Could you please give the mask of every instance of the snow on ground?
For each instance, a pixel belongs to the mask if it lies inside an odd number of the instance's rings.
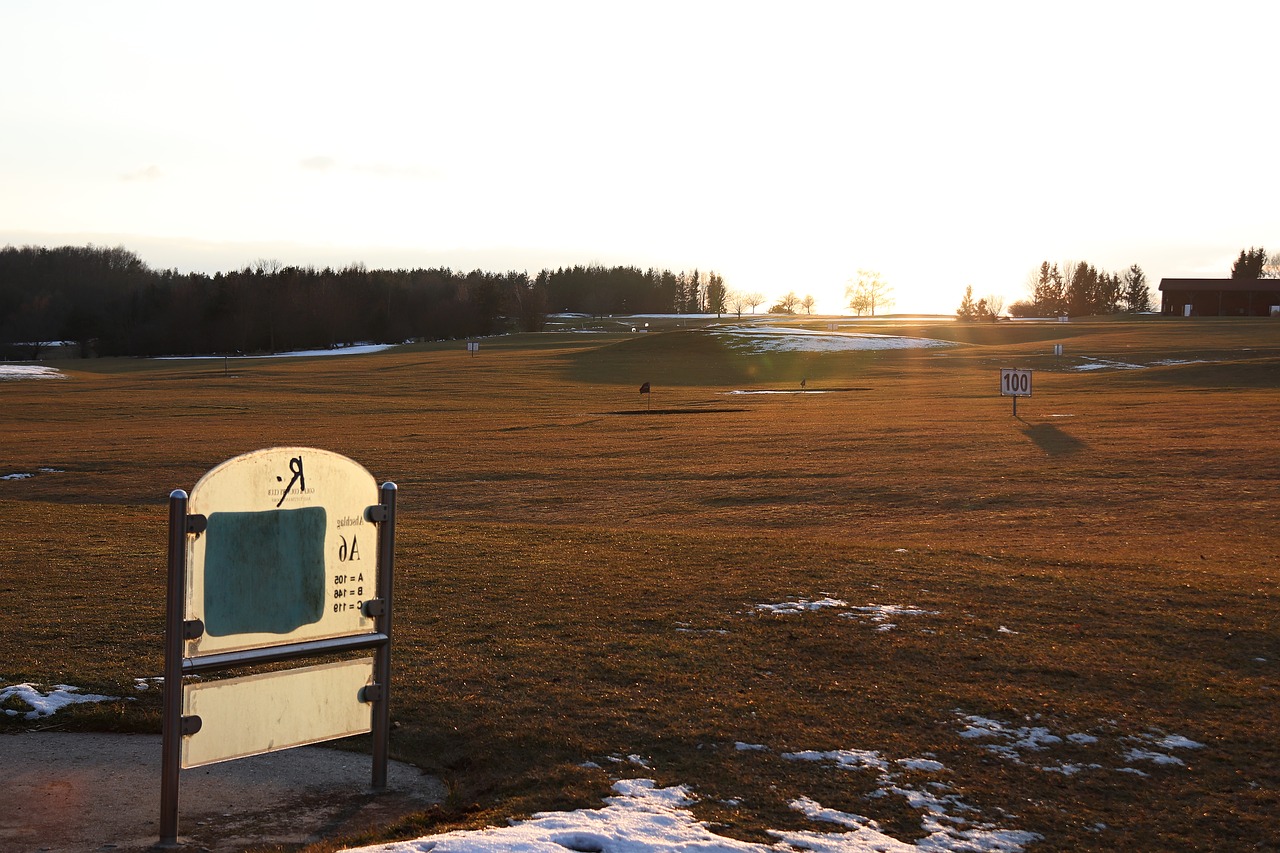
[[[930,835],[915,844],[906,844],[882,832],[874,820],[828,808],[805,796],[794,800],[790,806],[813,820],[835,824],[845,829],[837,832],[797,831],[770,831],[780,840],[772,845],[746,842],[715,834],[688,809],[695,803],[687,786],[660,788],[650,779],[619,780],[613,787],[617,795],[606,799],[605,808],[540,814],[508,826],[447,833],[404,842],[356,848],[364,853],[563,853],[567,850],[582,853],[762,853],[789,853],[798,849],[824,853],[900,853],[907,851],[1016,851],[1039,837],[1033,833],[1000,829],[949,814],[948,809],[968,809],[954,795],[940,796],[897,786],[898,773],[883,772],[881,777],[887,792],[900,793],[923,809],[922,825]],[[796,754],[796,760],[806,759],[808,754]]]
[[[881,796],[896,795],[904,797],[910,806],[921,813],[921,829],[928,834],[913,846],[883,835],[876,822],[867,818],[824,808],[808,798],[802,798],[792,805],[812,819],[829,821],[859,831],[875,833],[895,845],[839,848],[849,850],[923,850],[1018,851],[1026,844],[1041,838],[1038,834],[1024,831],[1003,829],[979,819],[980,811],[962,800],[947,783],[935,780],[917,786],[904,779],[908,772],[937,774],[946,770],[943,764],[929,757],[888,760],[875,751],[857,750],[837,750],[824,752],[808,751],[782,754],[785,759],[816,761],[830,764],[842,770],[868,770],[876,774]],[[866,839],[874,843],[880,839]]]
[[[1021,725],[974,715],[968,715],[957,709],[956,714],[962,726],[957,735],[963,739],[984,741],[981,748],[1013,763],[1029,765],[1042,771],[1072,775],[1085,771],[1099,771],[1110,769],[1098,761],[1079,763],[1057,762],[1046,755],[1030,761],[1023,753],[1045,753],[1068,742],[1077,747],[1107,747],[1101,737],[1087,732],[1080,732],[1059,736],[1043,725]],[[1124,745],[1123,754],[1126,765],[1142,762],[1164,765],[1184,766],[1185,762],[1179,757],[1169,754],[1168,750],[1204,748],[1202,744],[1180,735],[1172,735],[1156,732],[1146,732],[1140,735],[1125,735],[1114,738]],[[1146,771],[1130,766],[1110,768],[1116,771],[1146,776]],[[1030,722],[1039,722],[1038,716]]]
[[[1086,363],[1074,366],[1071,369],[1079,371],[1089,371],[1109,369],[1124,370],[1134,370],[1145,369],[1146,365],[1137,364],[1090,357],[1080,356]]]
[[[843,600],[828,597],[813,601],[802,598],[795,601],[787,601],[776,603],[756,604],[755,611],[777,615],[797,614],[825,609],[843,609],[839,616],[852,619],[866,619],[876,625],[876,630],[883,632],[897,627],[897,623],[889,620],[904,616],[938,615],[940,611],[931,611],[910,606],[886,604],[872,604],[851,607]]]
[[[693,815],[694,795],[688,786],[661,788],[648,778],[621,779],[613,785],[616,796],[606,798],[604,808],[538,814],[507,826],[445,833],[411,840],[351,849],[348,853],[600,853],[793,853],[798,849],[818,853],[894,853],[962,851],[973,853],[1015,853],[1040,838],[1039,834],[991,823],[944,780],[948,768],[933,755],[893,758],[871,749],[785,751],[783,760],[816,762],[837,771],[874,773],[879,796],[901,796],[918,814],[924,836],[912,844],[891,837],[871,818],[826,807],[801,794],[789,805],[812,821],[837,825],[840,831],[769,831],[778,839],[774,844],[750,843],[718,835]],[[1066,775],[1105,768],[1101,763],[1071,764],[1024,760],[1024,753],[1044,754],[1066,742],[1083,749],[1105,747],[1101,737],[1084,732],[1058,736],[1042,725],[1021,725],[955,710],[959,739],[984,742],[982,747],[1003,759]],[[57,685],[47,690],[25,683],[0,687],[0,706],[6,714],[31,719],[49,716],[73,703],[111,701],[117,697],[84,694],[72,685]],[[1115,734],[1113,739],[1126,746],[1124,761],[1179,766],[1185,762],[1168,751],[1201,749],[1204,745],[1180,735],[1149,731],[1137,736]],[[798,614],[845,605],[837,600],[826,598],[764,606],[772,613]],[[642,756],[615,754],[607,757],[616,766],[652,767]],[[770,751],[766,744],[735,742],[732,747],[747,761],[753,753]],[[135,689],[148,689],[157,678],[135,678]],[[1146,772],[1131,766],[1112,769],[1147,776]]]
[[[35,685],[28,683],[21,683],[0,688],[0,706],[7,716],[21,716],[25,719],[34,719],[53,715],[63,708],[73,704],[108,701],[115,701],[118,697],[81,693],[79,688],[69,685],[56,685],[48,691],[42,691]],[[18,704],[24,705],[31,710],[11,707]]]
[[[19,472],[2,475],[0,475],[0,480],[8,480],[12,481],[19,480],[23,480],[33,478],[36,474],[28,472]],[[44,474],[53,473],[65,473],[60,469],[45,467],[38,468],[38,473]]]
[[[756,604],[756,610],[763,612],[782,615],[800,613],[829,608],[839,608],[848,606],[846,601],[827,597],[816,601],[811,601],[802,598],[797,601],[790,601],[771,604]]]
[[[687,786],[660,788],[651,779],[625,779],[614,783],[615,796],[607,799],[604,808],[540,814],[507,826],[445,833],[402,842],[358,848],[347,853],[565,853],[659,853],[694,850],[706,853],[790,853],[798,849],[826,853],[906,853],[910,851],[981,851],[1012,853],[1041,838],[1035,833],[1002,827],[989,821],[942,779],[948,769],[930,753],[918,757],[890,758],[874,750],[844,749],[823,751],[807,750],[780,754],[786,760],[819,762],[838,772],[867,772],[875,774],[879,796],[901,796],[918,813],[924,837],[910,844],[886,834],[874,819],[825,807],[808,796],[797,797],[790,806],[814,821],[836,824],[842,831],[769,831],[779,840],[773,844],[749,843],[717,835],[692,815],[693,794]],[[1007,759],[1022,763],[1021,752],[1043,752],[1066,741],[1083,748],[1100,744],[1100,738],[1083,732],[1060,737],[1041,726],[1022,726],[956,711],[964,727],[957,733],[962,739],[997,739],[986,748]],[[1149,733],[1121,740],[1169,749],[1195,749],[1204,746],[1179,735]],[[1125,752],[1126,760],[1181,765],[1176,757],[1136,747]],[[1036,765],[1040,770],[1067,774],[1103,767],[1098,765]],[[769,750],[765,744],[735,742],[734,750],[744,755]],[[636,757],[614,757],[611,762],[645,764]],[[1144,771],[1126,767],[1117,770],[1147,775]]]
[[[215,359],[219,360],[228,359],[234,360],[280,358],[311,357],[364,354],[380,352],[393,348],[394,344],[359,344],[332,348],[296,351],[280,353],[253,355],[233,355],[161,356],[154,360],[206,360]]]
[[[1173,366],[1212,363],[1202,360],[1161,359],[1147,364],[1130,363],[1094,357],[1080,356],[1086,363],[1073,366],[1069,369],[1077,371],[1118,370],[1138,370],[1161,366]]]
[[[54,368],[39,365],[9,364],[0,364],[0,381],[6,381],[34,379],[67,379],[68,377],[60,371]]]
[[[847,332],[838,332],[771,326],[753,326],[749,327],[730,327],[715,330],[715,334],[727,339],[731,346],[753,354],[777,352],[838,352],[842,351],[933,348],[955,346],[952,342],[934,339]]]

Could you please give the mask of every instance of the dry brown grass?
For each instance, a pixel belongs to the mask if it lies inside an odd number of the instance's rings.
[[[0,384],[3,457],[10,471],[61,470],[0,484],[1,681],[68,682],[119,694],[160,669],[166,496],[232,455],[267,445],[314,445],[346,454],[401,488],[394,751],[446,778],[452,802],[394,831],[415,833],[600,802],[611,777],[641,774],[695,789],[701,815],[730,835],[767,840],[766,828],[817,827],[787,807],[797,795],[874,818],[905,840],[919,835],[919,819],[900,797],[871,798],[873,776],[779,757],[792,750],[875,749],[891,759],[933,753],[948,769],[939,777],[995,823],[1044,835],[1040,849],[1274,849],[1280,782],[1277,625],[1280,327],[1271,322],[1149,322],[974,326],[912,324],[903,331],[966,341],[945,351],[740,356],[699,331],[624,337],[553,335],[488,341],[477,359],[453,345],[414,346],[377,356],[235,363],[226,377],[223,362],[66,362],[71,381]],[[1100,740],[1006,760],[959,736],[960,713],[1095,735]],[[929,609],[886,632],[833,611],[773,617],[756,604],[819,597]],[[154,728],[154,695],[64,714],[67,726]],[[1177,733],[1206,744],[1172,768],[1128,761],[1123,753],[1149,732]],[[996,395],[999,366],[1035,367],[1036,395],[1018,408]],[[1071,372],[1084,356],[1136,363],[1186,361],[1134,371]],[[796,389],[801,378],[826,394],[734,395],[730,390]],[[1041,768],[1067,762],[1103,765],[1071,776]],[[651,413],[635,390],[645,380],[654,386]],[[652,769],[609,761],[643,755]],[[765,744],[767,751],[737,751],[734,742]]]

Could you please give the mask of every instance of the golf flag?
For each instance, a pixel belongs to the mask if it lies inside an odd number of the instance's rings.
[[[640,386],[639,393],[642,394],[650,394],[650,382],[645,382]]]

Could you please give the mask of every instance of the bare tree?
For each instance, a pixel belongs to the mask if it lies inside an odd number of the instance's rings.
[[[1280,252],[1275,252],[1269,256],[1262,268],[1262,278],[1280,278]]]
[[[800,306],[805,310],[805,313],[811,315],[816,301],[811,294],[806,294],[800,302]]]
[[[750,306],[754,315],[755,309],[766,301],[763,295],[758,292],[750,292],[745,295],[746,304]]]
[[[735,314],[740,319],[744,309],[751,306],[749,295],[735,290],[728,293],[725,298],[725,304],[728,311]]]
[[[992,294],[985,297],[985,303],[991,319],[997,319],[1004,309],[1004,296]]]
[[[893,305],[892,288],[882,278],[878,271],[858,270],[856,279],[851,279],[846,286],[846,297],[849,306],[859,317],[865,311],[874,317],[877,308],[885,309]]]

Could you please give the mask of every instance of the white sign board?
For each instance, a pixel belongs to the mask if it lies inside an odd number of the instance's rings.
[[[1001,396],[1028,397],[1032,396],[1032,370],[1002,368],[1001,373]]]
[[[188,539],[185,620],[201,620],[205,629],[200,637],[185,641],[184,655],[188,657],[374,632],[374,620],[363,615],[362,602],[376,596],[377,527],[364,517],[367,508],[379,503],[378,487],[371,474],[352,460],[329,451],[292,447],[255,451],[224,462],[201,478],[191,492],[187,511],[206,516],[206,531]]]
[[[371,709],[361,695],[362,689],[373,682],[373,658],[367,658],[186,685],[183,692],[183,715],[200,717],[200,730],[182,738],[181,767],[190,768],[368,732],[371,728]]]

